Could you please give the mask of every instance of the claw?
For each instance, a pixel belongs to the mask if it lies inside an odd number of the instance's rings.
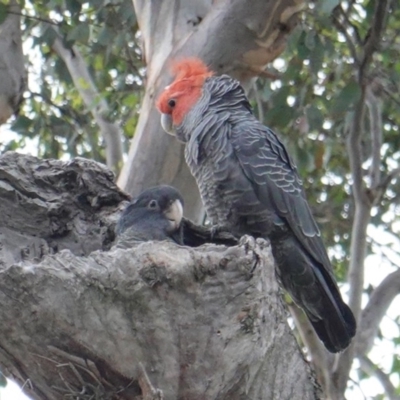
[[[247,254],[250,251],[254,251],[256,246],[256,242],[255,238],[249,235],[245,235],[241,237],[239,241],[239,246],[241,246],[245,247],[245,250]]]
[[[214,240],[216,236],[220,234],[221,233],[225,232],[230,234],[230,230],[228,226],[222,225],[213,225],[210,229],[210,236],[211,240]]]

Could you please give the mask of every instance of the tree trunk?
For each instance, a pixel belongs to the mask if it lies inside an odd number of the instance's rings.
[[[160,116],[154,106],[155,100],[162,89],[169,83],[171,78],[168,66],[171,59],[186,56],[197,56],[201,58],[218,73],[227,73],[241,80],[243,84],[248,83],[251,77],[259,74],[265,65],[273,60],[283,51],[288,33],[294,28],[297,18],[297,13],[302,9],[304,2],[293,0],[258,0],[252,1],[251,8],[246,0],[223,1],[195,0],[162,2],[151,0],[133,0],[139,23],[143,42],[143,49],[147,67],[147,79],[146,92],[142,106],[138,126],[130,149],[129,156],[119,179],[119,185],[130,193],[139,193],[143,188],[162,183],[171,184],[179,188],[185,197],[187,216],[193,219],[199,218],[202,205],[196,185],[183,159],[183,149],[177,142],[162,131],[160,124]]]
[[[27,80],[23,57],[20,21],[21,8],[16,0],[9,1],[9,13],[6,19],[0,25],[0,125],[6,122],[13,114],[18,113],[20,105],[23,99],[23,94],[26,87],[26,80]]]
[[[319,389],[287,324],[287,313],[283,307],[275,277],[273,261],[268,243],[247,237],[237,246],[229,247],[211,244],[193,248],[166,242],[139,243],[128,249],[113,247],[109,250],[113,237],[113,227],[126,195],[117,189],[108,170],[96,162],[79,159],[66,163],[52,160],[41,161],[33,157],[8,153],[0,158],[1,259],[0,274],[1,323],[0,328],[0,362],[3,372],[25,386],[26,392],[35,399],[59,399],[69,396],[75,399],[292,399],[318,399]]]

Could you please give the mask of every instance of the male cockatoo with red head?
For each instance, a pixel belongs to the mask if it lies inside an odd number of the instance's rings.
[[[255,116],[243,89],[238,81],[226,75],[215,76],[200,59],[186,59],[173,64],[175,79],[159,96],[157,106],[162,115],[162,126],[169,133],[185,144],[185,158],[196,180],[209,217],[213,224],[227,228],[238,237],[246,234],[270,240],[277,267],[277,276],[294,301],[304,310],[319,337],[330,352],[339,352],[348,346],[356,330],[356,322],[350,309],[343,301],[334,277],[331,265],[318,228],[308,205],[297,170],[285,147],[273,131],[259,122]]]

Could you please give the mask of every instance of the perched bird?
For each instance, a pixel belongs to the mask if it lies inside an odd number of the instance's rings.
[[[162,185],[145,190],[129,204],[122,213],[116,227],[117,245],[120,247],[128,247],[132,242],[139,241],[147,241],[152,240],[157,241],[168,240],[173,241],[179,244],[183,243],[181,224],[183,216],[183,199],[178,190],[170,186]]]
[[[356,322],[350,309],[343,301],[334,277],[331,265],[318,228],[308,205],[298,173],[283,144],[272,130],[261,124],[253,114],[250,104],[239,82],[226,75],[215,76],[200,59],[184,59],[173,66],[175,80],[163,90],[157,102],[157,107],[162,114],[161,122],[164,129],[185,144],[185,158],[196,180],[209,217],[214,225],[226,227],[237,236],[246,234],[270,239],[277,268],[278,278],[296,303],[303,308],[318,336],[330,352],[339,352],[348,346],[356,330]]]

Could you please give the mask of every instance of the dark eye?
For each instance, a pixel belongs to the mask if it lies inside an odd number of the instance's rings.
[[[156,209],[158,206],[158,202],[155,200],[151,200],[148,205],[149,208],[152,209]]]
[[[170,99],[169,101],[168,99],[168,103],[169,107],[173,108],[174,106],[175,108],[176,102],[174,99]]]

